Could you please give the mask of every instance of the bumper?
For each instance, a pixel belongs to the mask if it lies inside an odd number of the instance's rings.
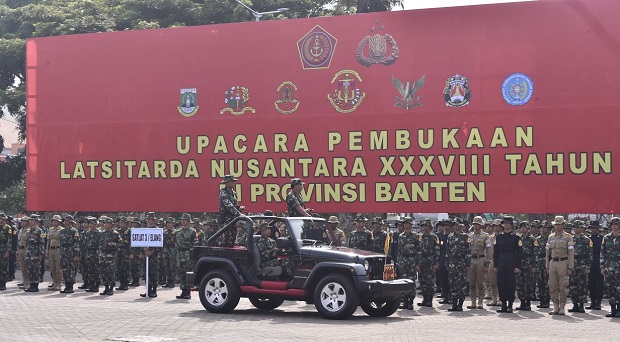
[[[195,285],[194,280],[195,282],[195,276],[194,272],[186,272],[186,283],[188,284]]]
[[[380,280],[360,280],[357,285],[359,293],[365,298],[372,298],[395,297],[415,290],[416,286],[415,281],[408,279],[399,279],[390,281]]]

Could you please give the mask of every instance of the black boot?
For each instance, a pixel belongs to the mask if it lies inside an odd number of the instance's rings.
[[[99,292],[99,286],[98,282],[95,282],[94,284],[93,282],[89,288],[84,291],[88,292]]]
[[[133,280],[133,282],[128,285],[130,286],[140,286],[139,277],[134,277]]]
[[[109,286],[109,288],[107,294],[109,296],[113,295],[113,294],[115,283],[111,283]]]
[[[107,295],[110,290],[110,286],[109,285],[105,285],[105,287],[104,291],[99,294],[101,295]]]
[[[173,281],[171,281],[167,283],[166,286],[166,287],[171,288],[175,288],[175,282]]]
[[[157,285],[153,285],[155,286],[152,286],[149,294],[149,297],[153,298],[157,297]]]
[[[447,310],[449,311],[458,311],[458,301],[459,303],[458,299],[453,299],[452,302],[452,307]]]
[[[618,313],[617,309],[617,305],[613,304],[611,306],[611,312],[605,316],[608,317],[616,317],[617,312]]]
[[[39,292],[38,285],[39,287],[39,283],[30,283],[30,287],[29,288],[24,290],[26,292]]]
[[[501,308],[497,310],[495,311],[499,313],[503,313],[507,312],[507,302],[502,300],[501,303]]]
[[[531,301],[528,299],[527,299],[525,304],[525,308],[522,310],[527,311],[531,311]]]
[[[433,307],[433,296],[431,295],[427,297],[426,305],[424,306],[429,307]]]
[[[548,308],[550,307],[549,303],[550,299],[547,297],[542,297],[540,300],[540,302],[538,306],[537,304],[537,308]]]
[[[119,287],[116,288],[116,290],[128,290],[128,281],[126,280],[120,282]]]
[[[76,288],[81,289],[88,289],[90,287],[89,283],[85,282],[84,283],[84,284]]]
[[[178,299],[191,299],[191,294],[189,290],[182,290],[182,291],[181,295],[175,297]]]
[[[444,295],[442,301],[438,302],[441,304],[451,304],[452,302],[451,296],[449,294],[445,294],[447,295]]]
[[[520,305],[519,306],[514,309],[516,310],[525,310],[526,306],[526,300],[522,298],[519,298],[520,302]]]
[[[616,304],[615,307],[616,307],[616,311],[615,316],[616,318],[620,318],[620,305]]]
[[[512,313],[513,311],[513,301],[508,301],[507,307],[506,309],[506,313]]]
[[[463,311],[463,307],[464,299],[459,299],[457,303],[457,311]]]
[[[414,309],[413,305],[415,296],[411,295],[409,297],[408,295],[407,308],[408,310],[412,310]]]
[[[594,310],[601,310],[601,302],[602,300],[600,299],[595,300],[596,304],[595,302]]]
[[[427,297],[427,295],[423,295],[423,299],[422,302],[418,303],[417,302],[417,306],[427,306],[428,295]]]
[[[583,309],[593,310],[594,309],[596,304],[596,300],[592,298],[589,305]]]
[[[408,295],[404,295],[401,299],[401,302],[399,308],[401,309],[405,309],[407,307],[408,299]]]
[[[73,283],[69,282],[65,282],[65,289],[61,290],[60,293],[74,293],[73,287]]]
[[[579,312],[579,303],[577,302],[573,302],[573,307],[567,310],[569,312]]]
[[[0,282],[0,291],[2,291],[6,290],[6,282]]]

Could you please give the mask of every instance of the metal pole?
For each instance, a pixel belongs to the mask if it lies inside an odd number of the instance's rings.
[[[150,296],[149,295],[149,257],[147,254],[146,259],[146,268],[145,272],[146,288],[146,297]]]

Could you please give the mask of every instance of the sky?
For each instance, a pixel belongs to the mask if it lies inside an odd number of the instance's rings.
[[[433,8],[441,7],[462,6],[482,4],[503,3],[513,2],[530,1],[534,0],[404,0],[404,9],[406,10],[410,9]]]

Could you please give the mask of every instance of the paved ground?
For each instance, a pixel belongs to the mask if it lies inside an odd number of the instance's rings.
[[[138,297],[145,289],[132,288],[128,291],[116,291],[112,297],[78,291],[74,294],[68,295],[47,291],[47,282],[41,285],[40,293],[26,293],[18,289],[15,281],[7,284],[9,290],[0,292],[0,341],[137,341],[300,341],[497,341],[501,340],[540,341],[562,341],[590,339],[601,341],[620,341],[620,319],[605,318],[606,311],[594,311],[583,314],[569,314],[563,317],[547,315],[547,309],[537,309],[531,312],[499,315],[491,309],[479,310],[468,310],[458,313],[447,313],[448,306],[435,304],[434,308],[418,308],[414,311],[399,311],[389,318],[372,318],[359,311],[348,321],[332,321],[324,319],[316,312],[314,306],[299,302],[287,302],[280,308],[272,312],[262,312],[253,308],[247,299],[242,299],[234,313],[224,315],[212,314],[203,309],[196,293],[190,301],[174,299],[180,289],[159,289],[158,298],[148,299]],[[606,304],[603,309],[610,310]]]

